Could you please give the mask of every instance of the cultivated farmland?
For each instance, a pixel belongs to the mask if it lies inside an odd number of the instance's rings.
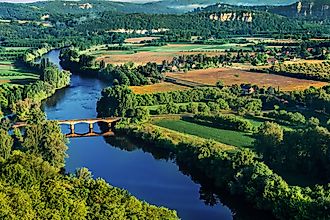
[[[167,76],[169,77],[187,81],[190,81],[207,85],[215,85],[217,81],[221,80],[227,85],[239,84],[238,85],[245,83],[255,84],[261,87],[267,87],[271,86],[277,88],[279,87],[282,91],[302,90],[307,88],[311,86],[317,87],[321,87],[326,85],[328,83],[311,80],[300,79],[289,77],[272,74],[261,73],[257,73],[230,68],[212,68],[214,69],[197,70],[186,73],[168,73]]]
[[[25,69],[24,67],[15,65],[9,62],[0,62],[0,84],[6,83],[9,82],[16,84],[22,84],[26,83],[39,79],[39,75],[36,74],[30,71]]]
[[[139,94],[148,94],[152,93],[161,92],[175,91],[180,90],[189,89],[189,87],[182,86],[170,83],[164,82],[163,83],[153,84],[154,85],[137,86],[133,86],[129,87],[133,90],[134,93]]]
[[[183,133],[193,135],[200,137],[217,141],[221,143],[227,144],[239,147],[251,147],[254,140],[251,136],[252,135],[247,133],[241,132],[215,128],[181,120],[158,120],[153,123],[159,126]]]
[[[126,43],[122,46],[129,47],[129,50],[108,50],[107,46],[104,45],[95,47],[83,52],[90,55],[96,56],[98,61],[104,60],[107,63],[118,64],[116,65],[123,64],[128,62],[132,62],[136,64],[145,64],[149,62],[153,62],[160,63],[164,60],[170,61],[176,56],[194,54],[199,54],[201,53],[210,56],[220,55],[222,53],[226,50],[231,48],[242,49],[249,49],[248,45],[231,44],[215,45],[189,44],[168,44],[164,46],[148,46],[141,44]]]

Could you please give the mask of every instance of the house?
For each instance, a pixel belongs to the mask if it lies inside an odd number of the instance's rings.
[[[267,61],[268,64],[273,64],[271,65],[278,64],[278,60],[275,58],[268,58]]]
[[[172,66],[171,68],[171,72],[178,72],[179,68],[176,66]]]
[[[242,93],[244,95],[250,95],[254,93],[255,91],[255,89],[250,85],[241,85]]]

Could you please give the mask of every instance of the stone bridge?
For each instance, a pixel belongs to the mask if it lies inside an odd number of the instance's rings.
[[[101,136],[110,136],[115,134],[111,131],[114,126],[117,122],[121,120],[121,118],[119,117],[112,117],[110,118],[99,118],[81,119],[61,120],[52,120],[58,122],[59,125],[69,125],[70,127],[70,133],[65,135],[70,138],[79,137]],[[97,123],[101,123],[99,122],[106,123],[108,127],[108,131],[101,133],[94,132],[94,124]],[[75,132],[75,125],[77,125],[78,124],[88,124],[89,126],[89,130],[88,132],[83,134],[79,134]],[[26,127],[28,123],[22,122],[18,122],[11,127],[14,128],[19,128]]]

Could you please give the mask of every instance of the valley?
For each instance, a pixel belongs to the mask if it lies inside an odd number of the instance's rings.
[[[137,2],[116,2],[99,0],[67,1],[56,0],[22,4],[0,3],[0,202],[0,219],[169,219],[199,220],[206,219],[242,220],[285,219],[330,219],[330,212],[330,116],[330,29],[328,0],[321,1],[305,0],[295,2],[290,0],[276,1],[225,1],[221,3],[211,0]]]

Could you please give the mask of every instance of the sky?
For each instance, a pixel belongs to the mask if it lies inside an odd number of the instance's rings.
[[[26,3],[38,1],[36,0],[0,0],[0,2],[4,2],[17,3]],[[113,0],[116,1],[122,1],[137,2],[144,2],[153,1],[157,1],[155,0]],[[38,0],[39,1],[41,0]]]
[[[35,2],[35,0],[0,0],[0,2],[4,2],[17,3],[22,3]]]

